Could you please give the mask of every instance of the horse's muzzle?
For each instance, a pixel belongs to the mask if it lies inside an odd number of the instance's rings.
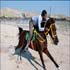
[[[54,40],[53,40],[55,45],[58,45],[59,40],[57,36],[55,36]]]

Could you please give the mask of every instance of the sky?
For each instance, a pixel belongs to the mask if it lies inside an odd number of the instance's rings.
[[[69,11],[70,13],[69,8],[70,1],[1,1],[1,9],[4,8],[12,8],[24,11],[34,12],[41,13],[41,11],[45,9],[45,11],[46,9],[49,14],[59,14],[60,14],[68,16],[70,16],[70,15]],[[51,9],[51,13],[50,12],[50,7]]]

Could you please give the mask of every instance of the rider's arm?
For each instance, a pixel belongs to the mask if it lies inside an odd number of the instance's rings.
[[[27,42],[26,48],[27,50],[30,43],[32,38],[33,29],[32,18],[29,22],[29,29],[30,37],[28,41]]]
[[[38,23],[39,31],[43,31],[44,29],[45,28],[41,27],[42,18],[41,15],[38,17]]]

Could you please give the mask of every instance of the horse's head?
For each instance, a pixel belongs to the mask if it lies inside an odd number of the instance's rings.
[[[47,35],[49,32],[49,36],[50,35],[52,39],[54,44],[57,45],[59,41],[58,38],[56,30],[55,21],[53,18],[49,18],[49,19],[46,24],[45,27],[45,34]]]

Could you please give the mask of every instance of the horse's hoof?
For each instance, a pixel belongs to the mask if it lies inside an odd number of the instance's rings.
[[[56,68],[59,68],[59,65],[57,63]]]
[[[63,70],[61,69],[63,68],[59,67],[55,70]]]

